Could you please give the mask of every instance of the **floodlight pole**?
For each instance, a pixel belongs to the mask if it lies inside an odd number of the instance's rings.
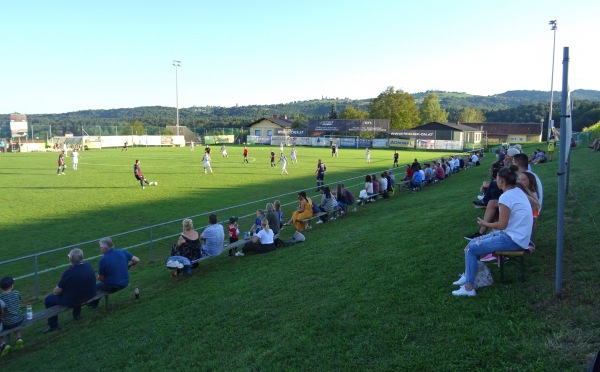
[[[175,60],[173,60],[173,66],[175,66],[176,70],[176,124],[177,136],[179,136],[179,123],[178,94],[178,69],[181,65],[181,61]]]
[[[557,21],[555,20],[548,21],[550,26],[551,24],[551,29],[554,33],[553,50],[552,63],[551,86],[551,92],[549,112],[548,129],[547,138],[548,143],[551,137],[551,132],[553,125],[552,115],[553,107],[553,92],[554,94],[553,87],[554,68],[555,52],[555,45],[557,25]]]

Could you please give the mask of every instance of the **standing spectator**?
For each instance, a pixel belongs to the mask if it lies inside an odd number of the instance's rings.
[[[248,150],[246,146],[244,146],[243,155],[243,162],[248,163]]]
[[[141,184],[142,189],[145,189],[144,183],[148,185],[157,185],[157,182],[153,181],[153,182],[149,181],[146,179],[141,171],[140,164],[140,160],[136,159],[134,166],[134,175],[136,179],[140,181],[140,186]]]
[[[92,298],[96,295],[96,280],[93,268],[90,264],[84,261],[83,251],[77,248],[70,251],[68,257],[71,265],[62,275],[52,294],[48,295],[45,299],[45,307],[48,308],[57,305],[73,308],[73,318],[79,321],[81,312],[81,305]],[[58,328],[58,315],[48,318],[48,326],[42,333],[47,333],[52,332]]]
[[[57,175],[61,175],[59,174],[65,175],[65,169],[66,167],[64,159],[65,153],[64,149],[59,155],[58,160],[58,164]]]
[[[318,161],[317,168],[315,172],[317,175],[317,190],[315,191],[319,192],[320,191],[320,187],[324,185],[324,175],[326,170],[326,166],[325,165],[320,158]]]
[[[24,322],[25,318],[20,309],[20,303],[21,297],[19,292],[14,290],[14,279],[10,277],[5,277],[0,280],[0,287],[2,291],[0,294],[0,303],[4,303],[3,311],[0,310],[1,317],[0,324],[3,324],[3,330],[14,330],[13,333],[16,339],[14,349],[19,350],[23,349],[23,342],[21,335],[20,327]],[[10,351],[11,347],[5,340],[3,336],[0,336],[0,356],[3,357],[7,356]]]
[[[72,164],[73,170],[77,170],[78,168],[79,153],[77,150],[77,148],[75,148],[72,152]]]
[[[124,250],[120,250],[114,249],[114,245],[111,238],[107,237],[99,240],[99,244],[100,250],[103,256],[99,262],[98,280],[96,284],[97,291],[108,292],[115,292],[127,287],[129,284],[129,268],[139,262],[139,258]],[[88,304],[92,307],[97,307],[100,300],[98,299],[93,301]]]
[[[5,153],[5,149],[6,145],[4,140],[0,140],[0,153]]]
[[[200,236],[200,239],[204,241],[205,243],[202,248],[202,256],[219,256],[222,252],[224,240],[224,230],[223,226],[217,223],[217,214],[210,214],[208,218],[209,226],[204,230]]]

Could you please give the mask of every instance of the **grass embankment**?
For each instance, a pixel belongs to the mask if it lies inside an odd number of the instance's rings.
[[[442,183],[414,194],[398,192],[394,198],[368,205],[338,221],[318,226],[306,233],[306,242],[268,254],[232,259],[224,256],[206,261],[191,277],[171,279],[162,262],[144,262],[132,272],[132,283],[141,286],[142,298],[136,301],[130,289],[114,295],[109,311],[84,309],[82,321],[73,322],[64,314],[61,329],[51,335],[39,335],[42,324],[25,330],[26,350],[1,362],[12,370],[70,370],[86,365],[91,369],[179,369],[256,370],[299,369],[454,370],[459,369],[582,370],[600,344],[598,311],[600,284],[597,275],[599,226],[596,215],[600,202],[596,192],[600,177],[590,164],[599,160],[582,148],[573,152],[571,184],[567,207],[563,296],[554,296],[554,282],[556,235],[556,162],[534,167],[544,183],[544,210],[534,235],[538,250],[527,258],[527,281],[523,285],[517,281],[517,264],[507,265],[508,285],[495,284],[479,291],[476,299],[453,298],[451,284],[463,270],[463,235],[474,232],[476,217],[482,214],[470,204],[487,173],[484,166],[459,173]],[[498,270],[491,265],[493,276],[498,281]],[[285,229],[284,237],[291,236],[292,229]]]

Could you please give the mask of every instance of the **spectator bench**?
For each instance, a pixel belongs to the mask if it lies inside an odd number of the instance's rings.
[[[510,251],[496,251],[492,254],[498,257],[500,276],[500,280],[502,284],[506,284],[504,274],[504,257],[513,258],[518,258],[519,262],[519,278],[520,282],[525,282],[525,262],[524,260],[525,256],[531,253],[529,249],[520,249],[522,250]]]
[[[63,312],[70,310],[72,308],[60,305],[56,305],[49,308],[38,311],[33,314],[33,319],[25,319],[24,323],[19,327],[20,329],[25,328],[32,325],[58,315]],[[108,299],[109,295],[117,292],[108,292],[98,291],[95,296],[81,305],[82,306],[88,305],[92,301],[100,299],[103,297],[105,298],[105,308],[107,309],[109,304]],[[8,330],[4,330],[0,332],[0,336],[4,336],[9,334],[15,331],[15,329]]]

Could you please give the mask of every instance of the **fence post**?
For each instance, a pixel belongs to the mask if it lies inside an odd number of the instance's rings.
[[[39,299],[39,295],[38,276],[38,256],[37,253],[34,257],[34,283],[35,299],[37,300]]]

